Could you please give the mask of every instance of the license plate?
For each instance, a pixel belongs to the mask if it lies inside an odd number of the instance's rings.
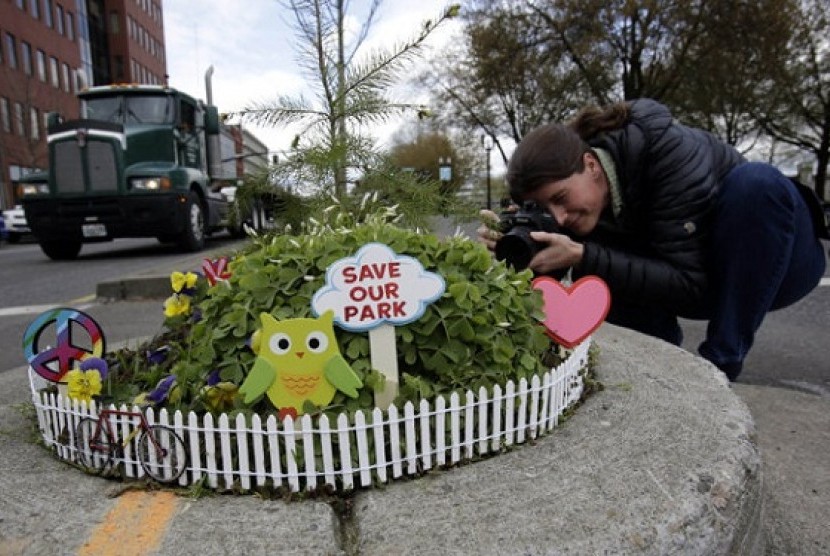
[[[84,237],[88,238],[107,237],[107,232],[106,228],[104,224],[82,224],[82,233]]]

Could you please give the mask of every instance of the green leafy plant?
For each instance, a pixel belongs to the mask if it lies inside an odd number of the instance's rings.
[[[541,296],[531,288],[529,271],[518,273],[495,260],[483,246],[462,236],[445,239],[396,225],[395,210],[362,207],[366,212],[333,209],[324,211],[319,220],[309,220],[298,235],[273,234],[255,237],[253,243],[230,262],[231,279],[207,289],[192,301],[199,319],[167,319],[172,329],[147,349],[168,345],[167,359],[142,370],[124,354],[119,354],[120,367],[131,370],[131,379],[143,382],[144,390],[165,376],[173,374],[182,397],[175,405],[184,409],[206,409],[201,402],[207,375],[216,372],[220,381],[241,384],[256,359],[248,341],[260,325],[260,313],[269,313],[279,320],[311,316],[311,298],[324,285],[326,269],[340,258],[352,256],[365,244],[376,241],[387,245],[396,253],[417,258],[427,270],[443,276],[447,290],[417,321],[395,328],[400,378],[399,403],[486,387],[532,376],[545,370],[544,354],[550,354],[551,343],[538,322],[543,318]],[[338,393],[327,411],[372,409],[374,389],[382,387],[383,377],[371,367],[368,335],[335,328],[341,352],[365,383],[357,400]],[[251,408],[243,407],[238,399],[232,417],[239,411],[273,412],[267,398]]]

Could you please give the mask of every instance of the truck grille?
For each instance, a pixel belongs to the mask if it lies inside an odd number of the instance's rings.
[[[112,143],[107,141],[98,141],[88,136],[85,149],[81,149],[77,142],[65,141],[54,144],[55,164],[55,181],[58,193],[82,193],[87,190],[84,184],[83,160],[85,156],[89,185],[88,190],[96,192],[111,192],[117,190],[117,167],[116,154]]]

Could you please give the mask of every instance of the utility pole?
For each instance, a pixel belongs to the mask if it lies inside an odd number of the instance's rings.
[[[488,135],[483,134],[481,137],[481,143],[486,152],[486,206],[487,210],[492,210],[491,189],[490,160],[490,156],[493,144],[492,138]]]

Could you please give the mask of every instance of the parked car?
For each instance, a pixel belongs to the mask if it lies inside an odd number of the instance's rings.
[[[5,226],[5,222],[4,218],[0,212],[0,240],[4,241],[7,240],[7,232]]]
[[[3,219],[5,224],[8,243],[18,243],[22,237],[31,234],[31,230],[28,225],[22,205],[16,205],[14,208],[3,211]]]

